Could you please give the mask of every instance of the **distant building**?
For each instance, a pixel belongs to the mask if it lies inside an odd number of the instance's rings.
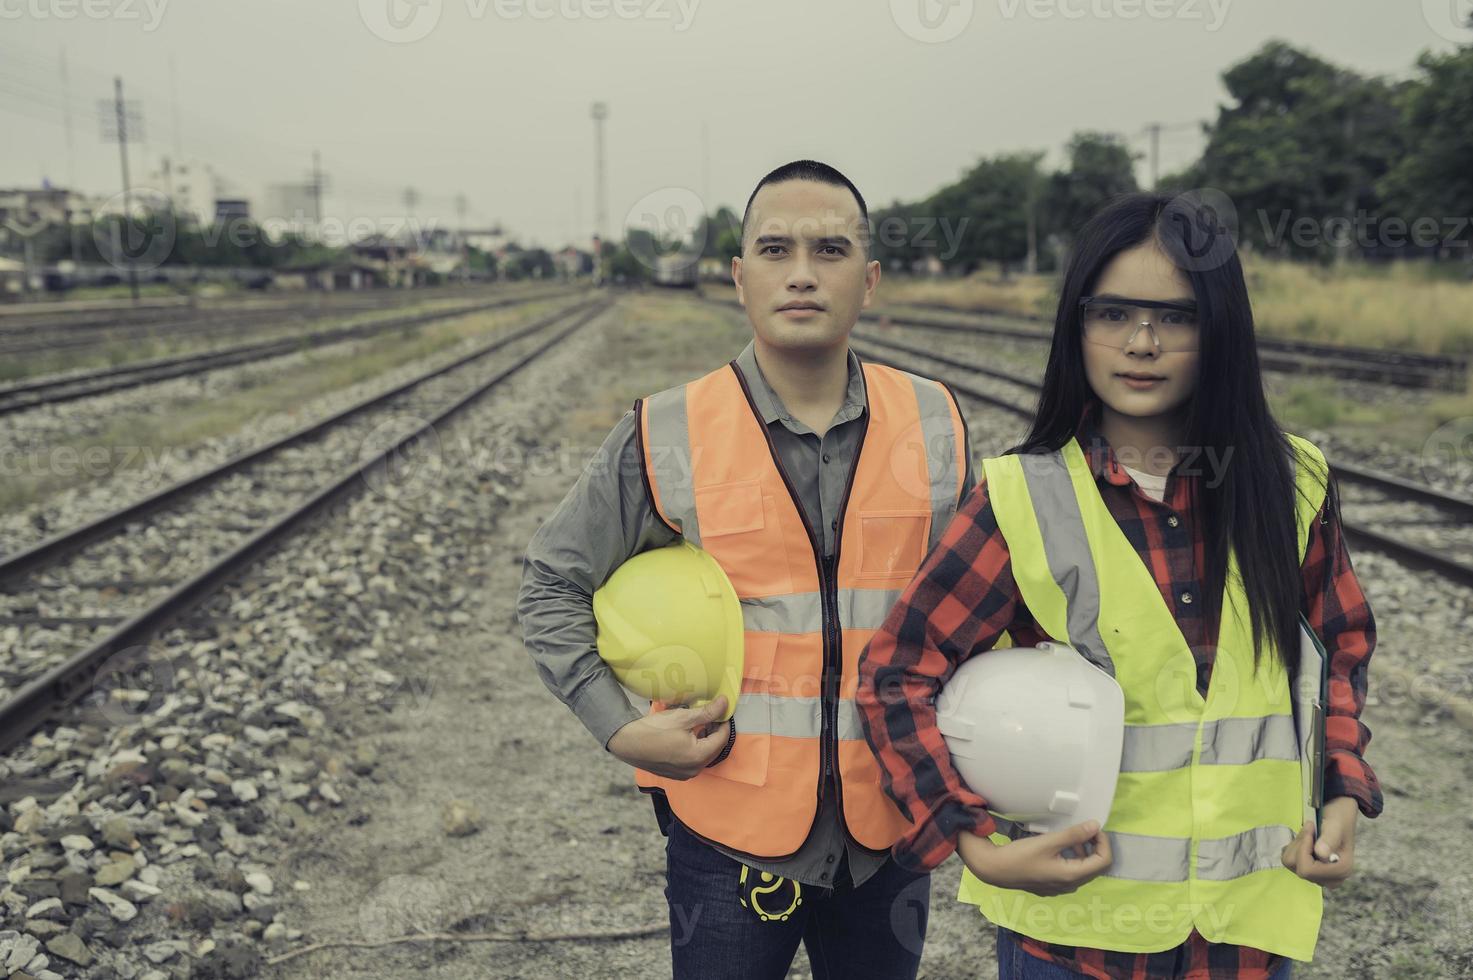
[[[502,253],[512,241],[512,236],[499,227],[486,230],[465,230],[460,233],[468,245],[483,253],[496,255]]]
[[[573,246],[568,246],[553,254],[554,264],[560,276],[568,278],[592,274],[593,269],[593,258],[591,253],[584,252]]]
[[[210,166],[202,161],[192,158],[176,159],[165,157],[158,168],[145,175],[144,188],[152,194],[166,196],[172,203],[175,213],[202,225],[210,223],[214,214],[214,203],[220,192],[220,180]]]
[[[247,219],[251,218],[249,201],[241,198],[217,198],[214,203],[214,220],[218,222],[236,219]]]
[[[29,237],[45,226],[66,226],[74,221],[89,221],[95,204],[82,194],[66,189],[45,187],[37,189],[0,189],[0,231],[9,232],[11,237]]]

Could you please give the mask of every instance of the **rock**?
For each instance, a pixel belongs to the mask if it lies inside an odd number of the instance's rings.
[[[160,888],[135,879],[131,879],[122,883],[121,890],[127,898],[135,902],[146,902],[158,896],[162,893]]]
[[[284,924],[277,922],[273,922],[264,929],[262,936],[263,941],[269,944],[276,945],[282,944],[286,938],[286,928]]]
[[[59,876],[60,896],[64,903],[70,905],[85,905],[88,901],[88,889],[94,885],[93,876],[87,872],[79,869],[65,872]]]
[[[115,816],[107,819],[102,826],[101,831],[104,842],[112,847],[131,850],[138,846],[138,842],[134,833],[131,821],[125,816]]]
[[[121,922],[131,921],[138,913],[137,907],[132,903],[118,895],[103,888],[95,887],[89,890],[89,895],[105,905],[113,918]]]
[[[69,932],[64,932],[47,941],[46,946],[47,950],[55,955],[84,967],[89,966],[93,960],[93,955],[81,939],[76,934]]]
[[[200,958],[190,975],[201,980],[250,980],[260,975],[263,957],[253,944],[237,941],[227,940]]]
[[[106,864],[95,873],[95,884],[100,887],[109,887],[118,885],[132,877],[136,870],[134,862],[130,858]]]
[[[481,814],[473,805],[459,800],[451,800],[442,813],[442,826],[446,836],[457,837],[467,836],[478,832],[481,824]]]
[[[27,810],[19,815],[14,822],[14,831],[23,834],[28,834],[40,832],[44,828],[46,821],[45,811],[38,807]]]
[[[163,964],[176,955],[179,951],[175,944],[167,941],[160,941],[147,944],[141,947],[143,954],[148,960],[156,965]]]
[[[47,897],[33,904],[26,911],[26,918],[31,919],[40,919],[44,918],[55,919],[61,918],[64,913],[63,904],[60,898],[54,897]]]
[[[272,895],[275,886],[270,876],[263,872],[254,872],[244,876],[245,880],[251,889],[263,895]]]
[[[7,975],[27,965],[37,954],[40,948],[40,942],[35,937],[28,935],[21,935],[15,942],[3,964],[4,970]]]
[[[243,802],[250,802],[259,798],[259,791],[253,781],[245,779],[234,780],[230,785],[232,793]]]
[[[60,838],[59,842],[68,852],[82,852],[91,851],[95,845],[89,837],[81,834],[68,834]]]

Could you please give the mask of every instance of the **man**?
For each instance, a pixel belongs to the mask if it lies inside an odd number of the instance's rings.
[[[732,276],[755,336],[736,359],[698,380],[640,400],[619,422],[570,492],[528,545],[518,609],[527,647],[544,681],[613,755],[635,767],[640,787],[651,794],[667,844],[667,899],[671,908],[673,972],[677,978],[783,978],[802,940],[819,976],[915,977],[928,907],[929,877],[902,870],[888,855],[907,822],[881,788],[879,770],[864,741],[854,700],[858,655],[972,487],[966,430],[953,396],[939,383],[861,361],[848,347],[849,334],[875,294],[881,266],[869,256],[868,214],[863,198],[847,177],[823,163],[797,160],[763,177],[748,202]],[[627,558],[684,538],[716,558],[742,601],[745,654],[736,714],[727,722],[726,700],[639,714],[596,651],[591,596]]]

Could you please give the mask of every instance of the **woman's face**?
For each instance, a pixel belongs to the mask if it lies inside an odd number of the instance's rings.
[[[1189,281],[1152,240],[1117,254],[1102,270],[1092,294],[1105,302],[1092,304],[1090,313],[1084,313],[1082,348],[1087,380],[1106,407],[1124,416],[1142,419],[1170,415],[1182,407],[1195,389],[1199,359],[1196,321],[1188,314],[1168,308],[1133,306],[1131,300],[1195,306],[1195,296]],[[1151,331],[1138,325],[1148,319],[1160,342],[1160,348],[1153,342]],[[1124,343],[1132,329],[1135,337]]]

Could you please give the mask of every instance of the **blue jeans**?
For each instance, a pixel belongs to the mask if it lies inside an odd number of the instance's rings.
[[[711,848],[674,820],[668,830],[666,896],[670,911],[673,976],[679,980],[783,980],[802,941],[807,950],[815,980],[847,980],[872,977],[878,980],[904,980],[916,977],[927,924],[931,875],[909,873],[890,859],[857,889],[849,878],[846,859],[841,859],[834,888],[801,885],[801,903],[784,919],[763,920],[750,906],[743,906],[742,864]],[[794,895],[790,884],[774,901],[774,911],[787,910]],[[749,871],[749,882],[761,872]]]
[[[1067,969],[1034,956],[1024,950],[1018,933],[999,927],[997,939],[998,980],[1072,980],[1085,975]],[[1270,976],[1270,980],[1291,980],[1292,961],[1286,959]]]

